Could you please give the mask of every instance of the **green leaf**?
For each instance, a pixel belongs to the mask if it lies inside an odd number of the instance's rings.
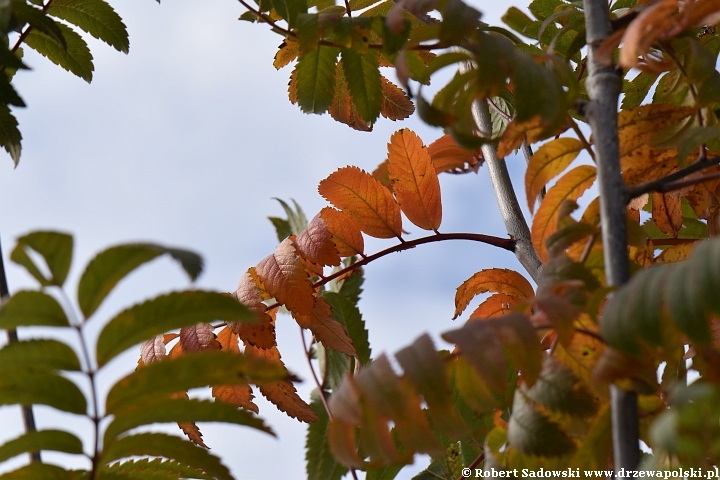
[[[85,415],[87,410],[87,404],[84,395],[73,382],[46,368],[21,367],[17,365],[0,371],[0,405],[7,405],[20,404],[25,405],[40,404],[50,406],[62,411]]]
[[[4,105],[12,105],[22,107],[26,106],[24,102],[5,75],[0,75],[0,103]],[[0,65],[7,65],[7,63],[3,61],[3,50],[0,45]],[[7,58],[14,58],[19,61],[13,54],[9,54]]]
[[[560,456],[571,452],[575,449],[575,445],[571,438],[561,429],[559,425],[551,420],[537,409],[519,389],[515,394],[511,417],[508,428],[508,439],[514,448],[527,455],[548,456]]]
[[[444,454],[433,457],[429,467],[412,478],[412,480],[433,480],[440,479],[453,480],[459,477],[465,477],[462,474],[462,458],[460,454],[458,443],[454,442],[449,446]]]
[[[345,466],[337,462],[331,452],[328,444],[327,433],[329,422],[328,415],[319,397],[315,396],[311,405],[318,416],[319,420],[308,425],[305,447],[306,455],[306,471],[308,480],[340,480],[348,470]]]
[[[32,431],[14,439],[8,441],[0,447],[0,462],[3,462],[15,456],[29,452],[38,452],[42,450],[50,450],[73,454],[83,454],[83,446],[81,440],[71,433],[59,430],[43,430],[41,431]]]
[[[52,19],[42,10],[26,4],[24,0],[13,0],[13,17],[22,24],[28,23],[35,31],[41,32],[50,38],[65,49],[67,45],[62,32],[58,24]]]
[[[712,341],[712,337],[707,316],[706,301],[702,295],[704,290],[695,277],[696,268],[687,261],[676,265],[672,272],[668,276],[664,292],[670,316],[680,330],[694,342],[701,344],[708,344]]]
[[[350,0],[349,4],[352,11],[361,10],[376,4],[382,0]]]
[[[506,13],[502,17],[502,21],[514,30],[522,34],[525,34],[525,30],[527,26],[533,22],[524,12],[515,7],[510,7]]]
[[[560,0],[534,0],[528,7],[531,12],[534,16],[540,20],[543,20],[553,14],[558,6],[563,5],[563,2]]]
[[[371,350],[368,338],[368,332],[365,327],[365,323],[358,308],[353,303],[340,293],[326,292],[323,296],[331,306],[333,313],[332,318],[343,324],[346,328],[356,350],[361,365],[366,365],[370,362],[371,356]]]
[[[25,42],[28,46],[63,68],[90,83],[92,79],[94,69],[93,58],[87,44],[79,34],[63,24],[58,24],[67,45],[67,50],[51,37],[34,29],[27,37]]]
[[[382,88],[376,52],[369,52],[365,55],[358,54],[355,50],[345,48],[341,50],[343,71],[346,79],[353,103],[363,119],[368,124],[373,124],[380,114],[382,99]]]
[[[268,217],[268,218],[274,226],[276,231],[277,236],[280,243],[292,234],[289,222],[287,220],[276,217]]]
[[[47,11],[48,14],[65,20],[107,44],[124,53],[129,53],[129,41],[126,27],[121,18],[110,5],[103,0],[53,0]]]
[[[365,480],[394,480],[398,474],[405,465],[391,465],[389,466],[376,468],[367,470]]]
[[[36,339],[10,343],[0,350],[0,369],[10,369],[19,366],[25,366],[44,367],[54,369],[72,371],[80,371],[81,367],[79,360],[73,349],[64,343],[56,340],[46,339]]]
[[[130,480],[142,478],[144,480],[176,480],[179,478],[209,478],[197,470],[180,463],[173,461],[156,458],[151,460],[146,458],[144,459],[132,460],[101,467],[100,476],[100,480],[115,480],[120,478]]]
[[[300,52],[300,56],[303,56],[309,52],[317,48],[321,33],[319,29],[319,15],[315,14],[308,14],[302,13],[297,20],[298,25],[297,30],[298,41]]]
[[[480,22],[481,13],[461,0],[448,0],[442,12],[443,21],[440,27],[439,38],[440,42],[447,45],[455,45],[459,44],[468,38],[478,27]]]
[[[283,19],[287,21],[290,28],[295,28],[297,21],[299,15],[307,12],[308,8],[305,0],[270,0],[271,3],[274,9]]]
[[[36,231],[19,238],[16,246],[10,256],[12,261],[26,268],[30,274],[44,286],[62,286],[67,277],[72,260],[73,240],[72,235],[50,231]],[[27,247],[40,254],[44,259],[52,277],[46,278],[28,255]]]
[[[362,285],[364,281],[364,271],[361,267],[355,269],[352,275],[342,280],[342,284],[339,290],[339,293],[350,301],[353,305],[357,305],[363,290]],[[346,259],[344,265],[348,266],[355,262],[355,258],[349,258],[351,259]]]
[[[563,120],[567,112],[564,103],[565,93],[556,77],[547,69],[539,65],[529,56],[519,52],[514,63],[513,78],[515,86],[514,94],[516,99],[516,123],[527,121],[540,114],[544,120],[552,126]]]
[[[160,296],[129,308],[111,319],[100,333],[97,343],[97,359],[100,366],[104,365],[110,360],[128,348],[150,338],[173,329],[216,321],[239,321],[254,322],[258,321],[256,315],[231,296],[217,292],[203,291],[184,291]]]
[[[0,328],[7,329],[13,329],[20,326],[51,326],[62,327],[69,326],[68,319],[59,303],[52,297],[40,291],[19,291],[12,296],[0,309]]]
[[[179,261],[192,281],[196,280],[203,267],[202,257],[189,251],[165,247],[153,244],[127,244],[109,248],[100,253],[90,261],[80,279],[78,290],[78,302],[81,310],[86,317],[90,317],[121,279],[140,266],[166,253]]]
[[[251,382],[261,384],[288,378],[288,373],[281,364],[254,357],[246,356],[225,351],[206,351],[199,353],[189,354],[167,359],[147,365],[122,379],[111,388],[106,401],[106,410],[108,414],[114,414],[134,404],[141,405],[148,399],[180,391],[212,385],[243,385]]]
[[[298,104],[303,112],[321,114],[327,111],[332,102],[335,90],[335,68],[337,63],[338,49],[321,45],[298,60],[297,69],[297,92]]]
[[[523,386],[522,393],[531,401],[541,405],[547,410],[584,418],[593,416],[598,411],[598,405],[594,395],[590,393],[570,369],[553,360],[552,357],[546,357],[543,363],[543,371],[537,382],[529,389]]]
[[[232,480],[230,473],[226,467],[221,463],[219,459],[204,449],[178,437],[157,433],[143,433],[121,438],[104,450],[101,457],[101,462],[106,463],[122,458],[134,456],[153,456],[171,459],[193,468],[199,469],[211,476],[220,480]]]
[[[284,200],[277,198],[273,198],[280,203],[287,216],[287,220],[290,230],[290,234],[297,235],[307,228],[308,224],[306,216],[301,208],[293,198],[292,200],[295,210],[293,210]],[[289,235],[285,235],[280,241],[284,240]]]
[[[682,165],[689,154],[698,149],[701,145],[705,144],[714,139],[720,137],[720,128],[716,127],[692,127],[683,133],[678,145],[678,162]]]
[[[109,446],[119,435],[139,426],[161,423],[175,422],[179,423],[190,422],[222,422],[248,426],[269,434],[274,435],[271,429],[264,424],[263,420],[246,410],[239,409],[234,405],[228,403],[194,399],[178,398],[165,398],[159,397],[152,401],[135,404],[114,413],[114,419],[108,426],[104,436],[104,443],[105,447]]]
[[[644,72],[640,72],[632,81],[623,80],[623,89],[624,97],[622,101],[622,109],[624,110],[634,108],[641,105],[651,88],[658,78],[658,74]]]
[[[36,480],[40,479],[45,480],[77,480],[77,476],[73,473],[54,465],[36,462],[30,464],[0,476],[3,480]]]

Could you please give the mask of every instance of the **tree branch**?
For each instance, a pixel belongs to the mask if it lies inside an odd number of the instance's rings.
[[[704,158],[701,153],[701,158],[696,162],[684,168],[664,177],[637,185],[628,189],[627,202],[646,193],[654,192],[665,192],[675,190],[683,186],[667,189],[669,185],[675,184],[679,184],[679,180],[698,172],[708,167],[720,164],[720,156],[709,159]]]
[[[594,134],[600,195],[601,223],[606,278],[609,286],[620,286],[627,282],[630,276],[627,242],[626,207],[627,188],[621,176],[617,119],[618,100],[621,88],[621,79],[614,67],[606,67],[595,60],[596,51],[602,42],[612,33],[607,0],[583,0],[588,46],[588,74],[586,86],[590,100],[585,109],[586,116]],[[614,467],[616,472],[622,468],[632,472],[638,467],[640,451],[636,394],[611,385],[612,435],[613,441]]]

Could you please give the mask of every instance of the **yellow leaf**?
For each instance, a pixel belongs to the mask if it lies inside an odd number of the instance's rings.
[[[456,309],[453,319],[457,318],[465,309],[469,303],[476,295],[488,292],[498,293],[522,299],[533,298],[534,292],[532,285],[521,275],[517,272],[507,269],[492,268],[480,271],[475,274],[463,283],[457,290],[455,298]]]
[[[647,145],[653,137],[666,127],[677,124],[681,120],[694,114],[696,110],[690,107],[682,107],[666,104],[652,104],[621,111],[618,116],[618,129],[620,156],[624,157],[636,149]]]
[[[296,59],[299,53],[299,43],[285,39],[281,44],[274,58],[273,65],[278,70],[287,65],[291,62]]]
[[[655,261],[658,263],[665,263],[676,262],[684,260],[689,256],[695,244],[694,242],[685,243],[671,246],[667,248],[659,255]]]
[[[293,245],[298,253],[302,257],[311,262],[320,265],[336,266],[340,265],[340,257],[332,237],[334,237],[327,227],[327,222],[323,219],[320,213],[311,220],[306,229],[301,232],[294,241]]]
[[[315,302],[314,291],[307,272],[297,258],[292,242],[295,239],[291,236],[279,244],[274,253],[262,260],[256,267],[256,272],[265,290],[291,311],[303,314],[309,313]]]
[[[531,158],[526,171],[525,182],[528,204],[532,213],[536,199],[543,187],[553,178],[565,170],[578,155],[582,148],[582,144],[579,140],[572,138],[558,138],[543,145],[535,152]]]
[[[325,199],[349,215],[362,231],[373,237],[382,238],[401,237],[402,231],[402,226],[399,206],[388,189],[370,174],[354,166],[342,168],[333,173],[324,180],[320,182],[318,190]]]
[[[654,149],[648,145],[644,145],[633,149],[621,157],[621,167],[625,183],[630,186],[636,185],[641,183],[663,177],[676,170],[678,166],[677,157],[677,150],[673,149],[665,150]]]
[[[381,75],[382,93],[383,97],[381,105],[381,115],[384,117],[394,121],[407,118],[414,112],[415,108],[413,103],[407,96],[404,91],[388,80],[388,79]]]
[[[532,239],[533,245],[541,260],[546,262],[548,254],[545,243],[548,237],[557,231],[557,221],[562,203],[566,200],[576,200],[594,183],[596,176],[596,171],[595,167],[585,165],[577,167],[566,174],[548,191],[533,220],[532,229]]]
[[[408,129],[403,129],[393,134],[388,145],[388,170],[393,187],[393,191],[403,211],[409,220],[422,229],[438,231],[442,218],[442,208],[439,181],[428,152],[421,140],[415,133]]]
[[[428,147],[428,151],[435,169],[438,174],[443,172],[458,173],[463,173],[473,171],[477,171],[484,161],[481,150],[469,150],[462,147],[453,139],[451,135],[447,134],[432,142]]]
[[[676,237],[679,230],[683,223],[681,200],[677,194],[671,193],[662,194],[664,193],[653,192],[652,217],[658,228],[664,233],[672,237]]]
[[[361,233],[358,227],[347,214],[329,207],[326,207],[321,210],[320,215],[322,219],[326,222],[328,231],[332,233],[333,241],[341,257],[346,257],[358,254],[362,255],[364,251],[364,241]]]

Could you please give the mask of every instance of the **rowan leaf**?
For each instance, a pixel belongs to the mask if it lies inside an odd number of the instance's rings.
[[[312,406],[319,419],[317,422],[311,423],[308,427],[305,446],[306,472],[308,480],[340,480],[347,471],[345,466],[337,462],[330,451],[328,444],[328,435],[329,417],[324,407],[319,398],[315,398],[312,403]]]
[[[312,310],[315,300],[313,288],[303,264],[298,261],[296,251],[292,244],[294,238],[290,237],[279,244],[274,253],[259,262],[255,270],[264,290],[294,313],[301,314],[307,314]]]
[[[180,424],[184,423],[207,422],[221,422],[247,426],[269,434],[274,435],[271,429],[258,417],[248,411],[239,409],[234,405],[228,403],[186,398],[159,398],[129,407],[115,412],[113,420],[107,427],[104,436],[104,448],[109,448],[118,436],[135,428],[156,423],[165,423],[176,422]]]
[[[158,334],[177,328],[219,320],[224,321],[242,321],[255,322],[256,318],[251,311],[231,296],[217,292],[203,291],[185,291],[162,295],[124,310],[110,320],[100,333],[97,342],[97,361],[101,367],[126,349]]]
[[[299,255],[311,262],[319,265],[336,266],[340,265],[340,256],[333,240],[333,235],[328,229],[327,223],[322,217],[320,212],[311,221],[306,229],[299,234],[292,243]]]
[[[526,455],[549,456],[558,456],[570,453],[575,450],[575,444],[566,432],[562,430],[560,426],[538,410],[534,405],[519,389],[515,394],[508,430],[508,439],[511,445]]]
[[[513,270],[493,268],[480,271],[475,274],[463,283],[457,290],[455,298],[456,309],[453,319],[461,315],[468,305],[471,300],[477,295],[487,292],[499,293],[523,299],[528,299],[534,297],[534,290],[531,284],[521,275]]]
[[[225,402],[252,411],[257,414],[259,410],[256,404],[253,403],[254,396],[250,385],[214,385],[211,392],[213,397],[218,401]],[[221,350],[240,354],[238,339],[238,335],[234,333],[230,327],[225,327],[217,334],[217,340],[223,348]]]
[[[46,367],[33,367],[14,364],[0,371],[0,405],[12,405],[16,404],[29,405],[36,404],[47,405],[62,411],[83,415],[87,414],[87,403],[84,395],[73,382]]]
[[[259,386],[259,390],[264,397],[271,402],[288,415],[301,421],[307,423],[316,422],[318,418],[312,407],[299,397],[295,388],[292,382],[287,380],[280,380],[266,383]],[[284,369],[279,350],[275,347],[268,349],[261,349],[251,346],[246,346],[245,353],[254,358],[262,359],[268,362]]]
[[[195,469],[174,461],[159,458],[151,459],[143,458],[105,465],[101,467],[101,476],[98,478],[105,479],[120,480],[142,478],[148,480],[175,480],[179,478],[193,478],[204,477],[208,476]]]
[[[376,53],[371,51],[366,54],[361,54],[352,49],[342,48],[341,53],[343,70],[353,104],[366,124],[372,125],[380,114],[383,97],[382,88]]]
[[[529,207],[532,213],[537,197],[544,186],[553,178],[565,170],[578,155],[583,147],[579,140],[572,138],[558,138],[543,145],[533,154],[528,164],[525,176],[525,185]]]
[[[73,240],[72,236],[64,233],[49,231],[36,231],[18,238],[16,246],[11,253],[10,260],[22,266],[43,286],[62,286],[67,277],[72,260]],[[47,279],[27,253],[28,248],[35,251],[43,257],[52,277]]]
[[[666,104],[651,104],[627,110],[620,111],[618,115],[618,129],[620,156],[624,157],[637,149],[647,145],[657,133],[670,126],[677,124],[695,113],[695,109],[688,107],[682,107]]]
[[[253,356],[221,351],[205,351],[200,353],[181,355],[147,365],[125,377],[112,386],[106,400],[106,413],[112,414],[135,405],[140,405],[152,398],[190,389],[215,385],[245,385],[249,383],[261,384],[287,378],[288,373],[281,364]]]
[[[140,266],[166,253],[179,262],[192,281],[196,280],[203,268],[202,258],[194,252],[152,244],[127,244],[109,248],[98,254],[88,263],[80,279],[78,287],[78,304],[85,317],[89,317],[93,314],[116,285],[126,276]]]
[[[21,290],[17,292],[4,303],[0,309],[0,328],[7,329],[13,329],[20,326],[46,326],[63,327],[70,326],[66,314],[58,302],[52,297],[40,291]]]
[[[73,454],[83,454],[83,446],[81,440],[77,437],[69,432],[58,430],[41,430],[28,432],[20,436],[6,442],[0,446],[0,462],[4,462],[11,458],[24,453],[46,451],[55,451]]]
[[[332,103],[329,107],[328,111],[334,120],[345,124],[358,131],[372,131],[372,126],[367,124],[363,119],[352,100],[343,69],[342,60],[336,65],[335,92]]]
[[[707,301],[704,297],[705,287],[699,283],[700,279],[694,278],[698,263],[694,257],[691,261],[678,264],[669,272],[664,292],[670,316],[680,330],[686,335],[697,345],[705,345],[712,343],[712,336],[709,325],[707,306]]]
[[[356,353],[354,354],[359,360],[361,365],[367,365],[371,359],[371,349],[369,344],[368,331],[366,328],[365,323],[357,306],[343,294],[341,289],[341,293],[329,292],[325,292],[323,297],[332,308],[332,317],[345,326]]]
[[[25,466],[4,474],[2,478],[6,480],[34,480],[42,478],[44,480],[76,480],[77,476],[73,473],[55,465],[37,462],[33,462]]]
[[[80,371],[81,367],[77,356],[73,349],[66,344],[57,340],[45,339],[32,339],[6,344],[0,351],[0,370],[20,365],[24,366],[43,367],[54,369],[72,371]]]
[[[335,92],[335,69],[339,52],[336,48],[321,45],[309,52],[298,61],[297,68],[297,101],[303,112],[320,114],[325,112],[332,103]]]
[[[499,158],[503,158],[522,145],[523,141],[527,141],[528,145],[534,143],[540,139],[544,130],[543,119],[539,115],[527,121],[519,122],[516,119],[510,122],[501,137],[497,147],[497,154]]]
[[[624,95],[621,106],[623,111],[638,107],[646,97],[652,86],[658,78],[658,74],[646,72],[641,72],[631,81],[623,80],[623,91]]]
[[[20,158],[22,147],[21,142],[22,136],[18,128],[18,124],[17,120],[7,105],[0,105],[0,144],[12,158],[15,166],[17,167]]]
[[[364,251],[364,240],[360,230],[356,223],[347,214],[329,207],[325,207],[319,212],[320,217],[326,222],[328,231],[332,233],[334,243],[341,257],[348,257],[358,254],[362,255]]]
[[[171,459],[189,467],[201,470],[214,478],[232,480],[230,473],[220,460],[203,448],[194,445],[187,441],[177,437],[159,433],[141,433],[120,438],[103,450],[100,461],[106,463],[123,458],[135,456],[151,456]]]
[[[50,36],[37,30],[32,30],[25,40],[27,45],[57,65],[90,83],[92,79],[94,69],[93,58],[87,44],[80,35],[69,27],[61,23],[57,23],[58,26],[66,43],[66,47]]]
[[[411,222],[423,229],[438,231],[442,218],[442,208],[439,181],[427,149],[417,135],[409,129],[402,129],[393,134],[388,145],[388,170],[392,184],[394,193],[402,210]]]
[[[141,349],[140,347],[141,354],[140,361],[142,365],[146,365],[158,361],[162,360],[167,357],[164,338],[164,335],[158,333],[154,338],[147,340],[141,344]],[[182,344],[181,346],[178,348],[182,348]]]
[[[273,66],[278,70],[282,68],[290,63],[298,57],[299,53],[299,46],[297,42],[291,41],[286,39],[280,45],[276,54],[274,58]]]
[[[206,323],[198,323],[200,324],[181,328],[179,340],[182,345],[183,352],[187,353],[200,352],[206,350],[220,350],[221,346],[215,338],[214,329],[212,326]]]
[[[47,10],[48,14],[65,20],[107,44],[124,53],[129,53],[129,41],[126,27],[122,20],[112,7],[103,0],[54,0]]]
[[[523,385],[521,391],[527,399],[542,407],[548,411],[565,414],[573,417],[588,418],[594,416],[598,409],[598,403],[594,396],[579,380],[570,369],[564,366],[550,357],[544,357],[542,373],[531,389]]]
[[[318,190],[325,199],[350,216],[353,221],[364,232],[373,237],[381,238],[402,237],[402,226],[399,206],[387,188],[371,175],[355,166],[340,168],[324,180],[320,182]]]
[[[548,255],[547,247],[545,243],[550,236],[557,231],[557,222],[562,204],[567,200],[576,200],[594,183],[596,176],[596,170],[594,166],[583,165],[575,168],[561,177],[553,187],[549,189],[533,220],[532,229],[532,241],[535,249],[542,261],[547,261]]]
[[[634,67],[638,61],[638,55],[643,56],[647,53],[650,46],[657,40],[663,37],[672,27],[676,26],[676,20],[672,15],[678,11],[678,0],[662,0],[641,11],[639,15],[629,24],[622,37],[623,46],[620,53],[619,62],[621,66],[628,69]]]
[[[415,110],[414,105],[402,89],[397,86],[386,78],[381,75],[381,82],[382,100],[380,110],[382,116],[394,121],[408,118]]]
[[[260,321],[256,323],[242,322],[229,322],[228,325],[234,333],[238,334],[243,341],[262,348],[270,348],[275,345],[276,339],[274,322],[272,317],[267,313],[267,307],[263,302],[265,298],[261,293],[269,298],[269,294],[263,291],[258,284],[261,283],[253,266],[241,277],[237,288],[234,294],[238,301],[242,303],[258,316]]]
[[[514,306],[522,302],[522,298],[504,294],[493,294],[477,307],[475,311],[470,315],[469,320],[477,319],[479,320],[497,317],[510,313]]]
[[[642,145],[641,147],[632,149],[629,153],[621,158],[621,168],[623,172],[623,178],[628,185],[632,186],[647,181],[660,178],[676,170],[678,165],[676,150],[663,150],[655,149],[647,145]]]
[[[292,28],[296,27],[297,20],[299,15],[307,12],[308,7],[305,0],[270,0],[274,10],[285,20],[287,21],[289,27]]]
[[[652,218],[658,228],[664,233],[672,237],[676,237],[684,221],[682,212],[681,199],[676,192],[666,193],[653,192],[652,197]]]
[[[484,160],[481,151],[477,150],[469,150],[462,147],[453,139],[451,135],[447,134],[432,142],[428,147],[428,152],[434,167],[438,174],[443,172],[460,173],[471,171],[477,171]]]
[[[331,307],[323,297],[317,299],[312,311],[304,321],[307,321],[307,326],[297,317],[298,323],[302,326],[311,330],[316,339],[322,343],[325,347],[344,353],[349,356],[357,356],[355,349],[351,340],[341,323],[332,318],[333,314]]]

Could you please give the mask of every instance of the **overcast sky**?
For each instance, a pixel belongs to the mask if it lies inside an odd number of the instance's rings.
[[[128,57],[90,38],[96,73],[91,86],[28,50],[24,59],[34,70],[19,73],[14,84],[30,108],[16,110],[24,138],[21,162],[15,170],[9,156],[0,155],[0,235],[6,262],[16,237],[37,229],[58,229],[75,235],[75,259],[69,283],[71,297],[82,267],[98,251],[120,242],[149,241],[192,249],[202,254],[207,265],[197,287],[231,292],[244,271],[272,252],[278,240],[267,216],[282,216],[282,210],[272,197],[297,200],[310,219],[326,204],[317,192],[317,183],[338,168],[353,164],[371,172],[384,159],[390,134],[401,127],[412,128],[429,144],[442,132],[423,126],[416,117],[399,124],[381,118],[372,134],[357,132],[324,116],[306,116],[286,99],[290,66],[276,72],[271,63],[281,39],[263,26],[237,21],[244,8],[231,0],[196,2],[169,0],[160,5],[151,0],[112,3],[129,28],[131,48]],[[387,257],[366,268],[366,282],[360,307],[369,329],[372,353],[395,352],[427,331],[441,344],[438,333],[461,326],[451,321],[455,288],[476,271],[494,266],[521,269],[511,253],[478,244],[456,242],[428,245]],[[304,477],[304,426],[275,411],[272,405],[259,400],[260,413],[278,434],[278,439],[241,427],[201,426],[207,443],[239,479],[283,479]],[[486,173],[442,177],[444,213],[441,232],[465,231],[505,236]],[[167,259],[143,268],[121,284],[98,313],[100,322],[127,306],[157,294],[190,286],[181,270]],[[289,317],[278,318],[279,347],[290,370],[309,381],[296,323]],[[102,391],[136,366],[137,348],[116,359],[101,380]],[[0,441],[20,433],[19,410],[3,406],[0,410]],[[10,291],[34,285],[23,270],[8,264]],[[506,6],[496,2],[476,2],[486,21],[495,23]],[[38,409],[39,427],[67,426],[67,420]],[[368,253],[393,245],[391,241],[368,241]],[[400,475],[405,479],[428,464],[424,461]],[[70,419],[79,433],[89,431],[89,424]],[[424,235],[407,221],[403,222],[411,237]],[[65,464],[71,457],[58,454],[44,457]],[[312,387],[307,380],[300,389],[306,400]],[[521,167],[523,160],[511,156],[508,164]],[[18,465],[17,461],[3,466],[3,472]]]

